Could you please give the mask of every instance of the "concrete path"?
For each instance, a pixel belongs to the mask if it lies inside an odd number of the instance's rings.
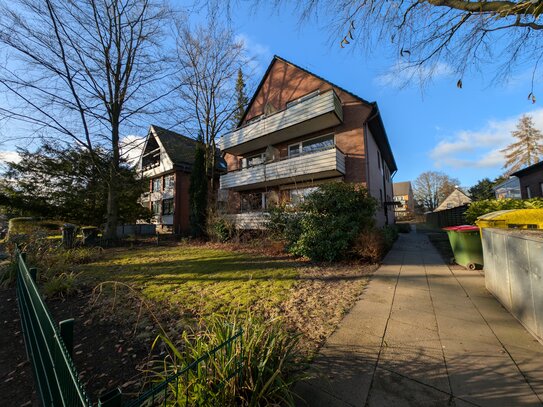
[[[466,270],[456,266],[449,268],[442,260],[425,235],[412,232],[401,236],[379,269],[374,275],[364,293],[316,358],[310,372],[313,378],[297,387],[298,394],[311,406],[543,406],[543,347],[485,290],[483,272]]]

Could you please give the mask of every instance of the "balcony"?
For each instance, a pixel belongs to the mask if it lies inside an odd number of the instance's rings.
[[[343,114],[341,102],[333,90],[330,90],[287,108],[281,111],[252,123],[248,124],[233,132],[225,135],[220,139],[218,147],[223,151],[236,155],[242,154],[297,137],[338,125],[343,122]]]
[[[237,229],[252,230],[262,230],[266,229],[267,224],[269,221],[269,214],[265,212],[248,212],[250,213],[233,214],[227,215],[223,215],[228,221],[233,223]]]
[[[345,155],[336,147],[328,148],[328,149],[305,154],[292,158],[287,158],[277,161],[230,172],[220,177],[220,188],[238,191],[262,187],[266,187],[289,183],[315,180],[328,178],[345,174]]]

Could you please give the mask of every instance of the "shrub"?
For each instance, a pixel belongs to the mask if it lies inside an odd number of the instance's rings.
[[[278,319],[262,320],[246,314],[235,318],[232,323],[226,316],[213,315],[207,319],[204,326],[200,330],[189,333],[183,332],[180,343],[175,344],[164,334],[159,335],[152,346],[155,347],[162,341],[166,346],[168,354],[153,373],[158,380],[163,380],[212,350],[217,346],[231,337],[242,327],[242,348],[234,343],[227,348],[229,352],[219,351],[211,355],[210,359],[186,376],[189,381],[179,384],[184,388],[179,390],[189,389],[189,405],[240,405],[249,406],[272,405],[294,405],[292,386],[298,377],[293,373],[295,364],[294,350],[298,342],[298,336],[286,332]],[[230,377],[240,360],[243,360],[238,378],[229,379],[224,386],[219,385],[224,379]]]
[[[387,251],[391,249],[394,243],[398,238],[398,230],[396,226],[394,225],[388,225],[383,227],[382,232],[384,240],[386,252]]]
[[[270,215],[267,227],[272,238],[284,240],[286,242],[285,249],[291,252],[293,247],[299,239],[302,232],[301,225],[301,220],[303,216],[303,213],[295,211],[284,206],[278,206],[270,209]]]
[[[474,224],[478,217],[488,213],[501,210],[518,209],[530,209],[543,208],[543,198],[534,198],[522,200],[508,198],[506,199],[495,199],[483,200],[471,203],[465,214],[466,220],[469,224]]]
[[[340,259],[348,253],[361,230],[373,226],[376,203],[375,199],[370,196],[364,188],[358,188],[352,184],[344,183],[329,183],[321,186],[314,192],[310,194],[300,208],[302,213],[299,222],[299,234],[295,243],[291,246],[290,251],[295,254],[305,256],[315,261],[335,261]]]
[[[411,231],[411,225],[408,223],[396,223],[395,225],[399,233],[410,233]]]
[[[64,222],[55,220],[42,220],[34,218],[28,217],[10,218],[8,229],[10,235],[25,234],[29,234],[38,231],[40,231],[47,235],[52,234],[58,234]]]
[[[219,216],[210,216],[207,229],[207,234],[210,239],[220,242],[225,242],[230,240],[234,237],[236,233],[236,229],[234,224],[233,224],[223,217]]]
[[[355,242],[353,250],[358,257],[366,261],[373,263],[377,263],[383,258],[386,251],[386,245],[384,235],[381,230],[372,228],[364,231],[358,236]]]

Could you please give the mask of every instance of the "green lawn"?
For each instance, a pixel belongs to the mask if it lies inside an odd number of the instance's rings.
[[[214,312],[227,312],[232,309],[247,309],[256,306],[273,307],[285,299],[296,280],[298,273],[295,262],[286,258],[269,257],[252,253],[230,251],[202,246],[187,246],[172,247],[151,247],[135,249],[124,249],[106,252],[101,260],[79,267],[81,281],[91,284],[112,280],[130,284],[139,289],[147,299],[159,302],[166,301],[176,308],[202,315]]]

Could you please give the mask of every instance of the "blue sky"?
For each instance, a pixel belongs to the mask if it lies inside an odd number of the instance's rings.
[[[457,77],[451,76],[449,66],[439,65],[433,82],[422,88],[417,82],[404,87],[398,85],[402,78],[390,73],[398,59],[382,45],[375,45],[371,56],[349,46],[343,49],[339,47],[340,33],[336,38],[314,20],[300,24],[296,12],[283,6],[278,11],[266,8],[263,1],[257,11],[249,7],[250,2],[242,1],[234,8],[231,21],[234,30],[245,42],[256,61],[254,83],[258,81],[275,53],[369,100],[378,102],[399,169],[394,181],[414,180],[422,171],[433,170],[442,171],[460,180],[462,186],[469,187],[483,177],[494,178],[502,173],[503,156],[498,151],[511,142],[510,133],[521,114],[533,114],[537,128],[543,129],[543,107],[526,100],[530,89],[530,67],[518,70],[506,84],[492,84],[492,66],[484,66],[482,73],[463,76],[463,90],[456,87]],[[0,153],[5,158],[13,158],[14,144],[0,145]],[[193,21],[202,21],[205,13],[190,16]],[[144,135],[148,129],[142,129],[140,136]],[[323,26],[327,19],[321,18]]]
[[[244,39],[258,60],[260,76],[275,53],[318,74],[368,100],[378,102],[399,169],[394,181],[414,180],[422,171],[433,170],[442,171],[460,180],[462,186],[469,187],[483,177],[494,178],[502,173],[503,158],[499,150],[511,142],[510,133],[521,114],[532,114],[537,127],[543,130],[543,107],[526,100],[530,89],[530,67],[516,72],[506,84],[492,84],[492,66],[483,67],[482,73],[463,76],[463,90],[456,87],[457,79],[446,65],[439,66],[434,81],[423,88],[417,82],[405,87],[400,86],[401,79],[390,72],[398,62],[388,49],[378,46],[370,56],[359,49],[339,48],[340,36],[332,43],[330,32],[314,22],[299,23],[296,13],[283,6],[279,12],[261,8],[256,13],[239,6],[233,15],[234,28]]]

